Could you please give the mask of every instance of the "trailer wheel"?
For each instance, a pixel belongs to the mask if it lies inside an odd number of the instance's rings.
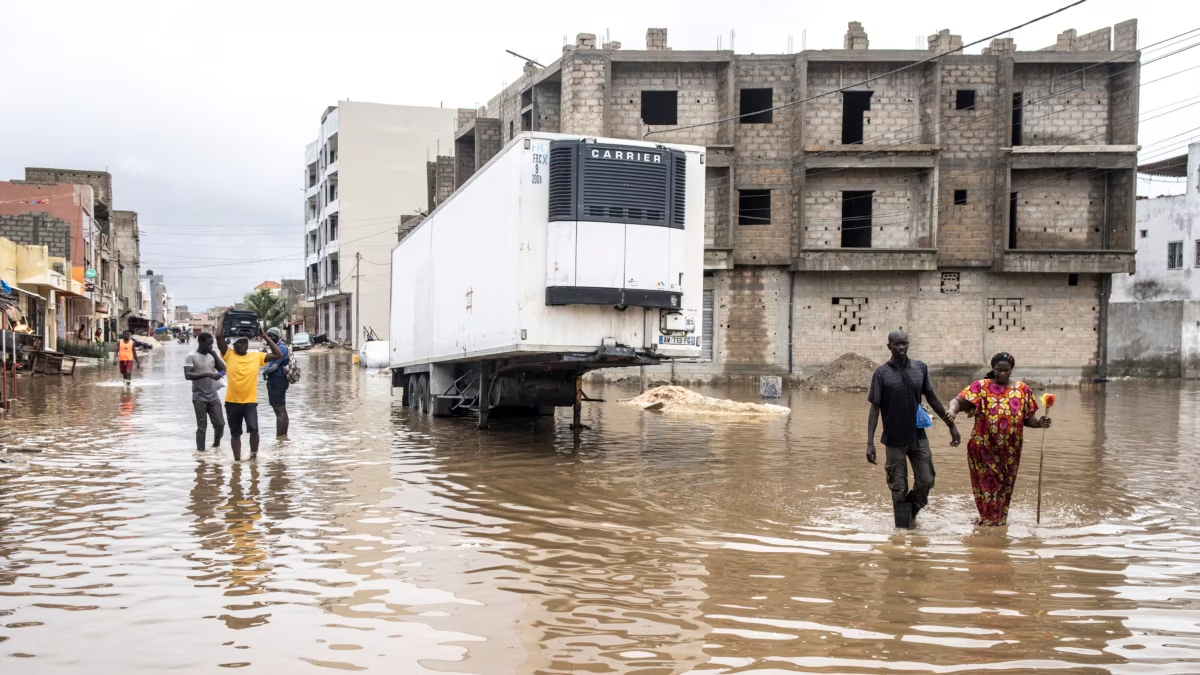
[[[417,382],[414,391],[416,398],[415,409],[422,414],[428,414],[431,409],[429,398],[428,376],[424,374],[417,375]]]

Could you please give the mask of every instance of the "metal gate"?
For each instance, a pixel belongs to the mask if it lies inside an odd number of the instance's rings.
[[[701,359],[702,361],[713,361],[713,350],[714,328],[713,324],[714,314],[714,292],[706,289],[703,293]]]

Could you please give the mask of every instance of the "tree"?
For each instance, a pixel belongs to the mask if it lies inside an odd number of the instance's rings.
[[[282,298],[274,295],[267,289],[261,289],[244,297],[243,304],[248,309],[257,313],[264,328],[280,327],[289,317],[289,312]]]

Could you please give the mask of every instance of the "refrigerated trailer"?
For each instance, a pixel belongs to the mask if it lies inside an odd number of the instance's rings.
[[[490,411],[508,407],[552,413],[555,406],[573,406],[578,427],[582,396],[579,378],[588,371],[609,367],[655,365],[670,359],[697,359],[701,352],[704,213],[704,151],[703,147],[532,132],[518,135],[397,244],[392,252],[390,359],[393,387],[402,387],[404,405],[439,416],[477,410],[480,427],[486,427]]]

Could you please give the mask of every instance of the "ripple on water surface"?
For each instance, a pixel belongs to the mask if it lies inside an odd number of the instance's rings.
[[[75,378],[22,380],[22,400],[5,424],[6,464],[0,464],[0,657],[10,673],[281,671],[299,666],[384,672],[555,673],[975,672],[980,670],[1145,673],[1200,672],[1200,515],[1193,492],[1200,389],[1194,384],[1121,382],[1099,389],[1061,391],[1046,446],[1042,524],[1035,524],[1037,431],[1032,431],[1008,529],[976,530],[964,456],[933,429],[937,487],[915,530],[894,531],[881,467],[862,461],[862,394],[792,392],[790,419],[713,419],[650,414],[608,402],[585,409],[591,430],[576,440],[563,419],[500,419],[484,434],[464,420],[427,420],[398,407],[385,378],[358,372],[341,355],[302,353],[304,379],[289,392],[293,440],[279,443],[269,432],[257,462],[233,464],[227,451],[196,453],[189,386],[182,378],[183,345],[169,345],[147,358],[127,388],[111,366],[79,371]],[[704,392],[753,401],[753,390],[731,387]],[[630,394],[611,387],[601,395],[611,401]],[[260,416],[265,431],[275,422],[265,404]]]

